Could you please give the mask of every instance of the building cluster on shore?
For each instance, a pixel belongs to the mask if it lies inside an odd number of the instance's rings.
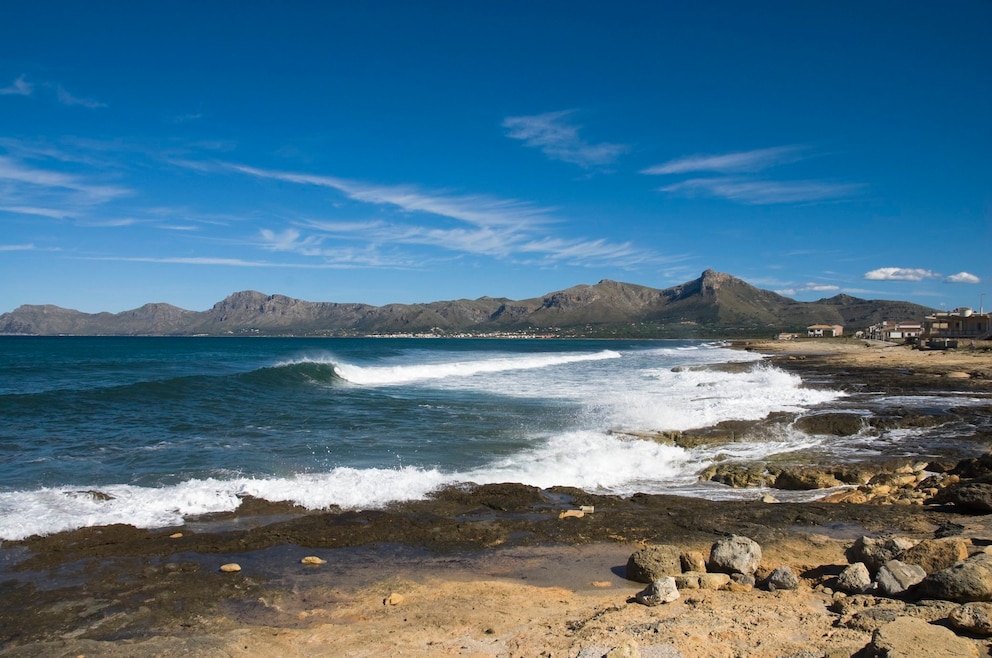
[[[962,307],[948,312],[938,312],[925,316],[922,321],[885,321],[874,324],[854,334],[858,338],[886,341],[902,341],[928,345],[932,347],[955,347],[958,340],[984,341],[992,339],[992,314],[980,311],[976,314],[972,308]],[[844,327],[840,325],[813,324],[807,327],[807,338],[840,337],[844,335]],[[785,339],[796,338],[798,334],[783,334],[778,337]]]

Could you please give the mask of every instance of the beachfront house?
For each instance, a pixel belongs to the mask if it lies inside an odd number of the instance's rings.
[[[825,337],[839,337],[843,335],[843,326],[839,325],[835,325],[816,324],[807,327],[807,336],[810,337],[820,338]]]
[[[992,339],[992,314],[979,312],[975,313],[972,308],[962,307],[949,312],[939,312],[926,316],[923,323],[922,335],[928,339],[957,339],[988,340]]]
[[[916,339],[920,337],[923,331],[923,325],[919,322],[901,322],[885,321],[868,327],[865,333],[865,337],[872,340],[891,341],[908,341]]]

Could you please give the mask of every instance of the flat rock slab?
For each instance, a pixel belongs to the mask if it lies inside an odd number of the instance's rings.
[[[947,628],[933,625],[919,619],[908,617],[901,617],[875,631],[871,642],[866,651],[866,655],[888,658],[978,658],[980,654],[976,644],[966,639],[959,637]]]

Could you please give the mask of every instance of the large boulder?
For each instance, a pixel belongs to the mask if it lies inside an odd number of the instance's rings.
[[[927,576],[921,583],[921,590],[926,597],[959,602],[992,601],[992,555],[980,553],[949,568],[938,571]]]
[[[675,576],[682,573],[681,554],[681,549],[675,546],[667,545],[653,545],[644,548],[632,554],[628,559],[626,570],[626,577],[630,580],[646,583],[651,583],[666,576]]]
[[[708,570],[713,572],[733,574],[738,573],[753,576],[761,562],[762,556],[761,546],[750,538],[734,535],[727,538],[722,539],[713,544],[710,555]]]

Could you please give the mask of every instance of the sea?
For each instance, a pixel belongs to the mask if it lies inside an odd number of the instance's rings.
[[[905,440],[903,435],[839,438],[811,435],[792,429],[762,440],[688,450],[639,437],[636,433],[698,429],[729,419],[756,420],[778,411],[805,413],[846,405],[850,413],[862,413],[860,404],[828,386],[806,386],[800,377],[770,365],[762,355],[703,341],[501,339],[180,337],[8,337],[0,338],[0,541],[97,525],[125,523],[144,528],[174,527],[200,515],[236,510],[246,496],[316,509],[377,509],[394,502],[421,499],[449,484],[514,482],[545,488],[560,485],[606,494],[671,493],[720,499],[757,496],[755,492],[699,481],[698,473],[718,459],[758,459],[804,451],[836,452],[838,458],[881,450],[881,444]]]

